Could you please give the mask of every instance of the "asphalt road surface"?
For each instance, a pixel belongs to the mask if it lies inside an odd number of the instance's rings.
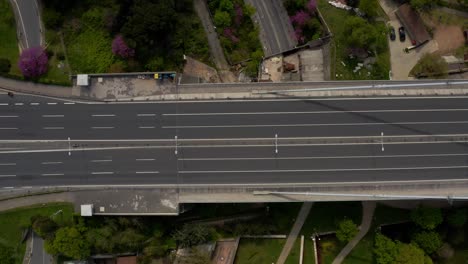
[[[16,14],[17,23],[17,27],[20,33],[20,40],[22,44],[23,48],[29,48],[34,47],[41,46],[42,42],[42,36],[40,20],[39,13],[39,8],[36,0],[11,0],[12,5],[14,10]]]
[[[12,99],[0,94],[0,183],[2,188],[40,186],[116,185],[245,185],[356,182],[372,182],[393,181],[398,182],[438,180],[448,181],[468,178],[468,154],[466,142],[468,138],[468,97],[434,98],[378,98],[236,101],[211,102],[88,104],[58,101],[28,96],[16,96]],[[32,149],[25,143],[37,141],[47,144],[61,143],[53,147]],[[137,146],[128,142],[139,142]]]
[[[255,7],[256,11],[255,18],[259,23],[261,31],[261,38],[264,48],[264,52],[267,56],[280,53],[292,49],[297,45],[297,41],[293,40],[294,34],[294,30],[287,14],[287,13],[280,0],[267,1],[259,0],[249,0],[248,2]]]
[[[53,261],[52,256],[45,252],[44,245],[44,240],[35,233],[33,232],[32,254],[30,263],[33,264],[49,264],[53,263]]]

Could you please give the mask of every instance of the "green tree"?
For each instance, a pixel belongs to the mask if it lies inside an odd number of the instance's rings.
[[[64,19],[62,14],[58,12],[54,9],[48,8],[44,8],[42,14],[42,19],[46,28],[51,29],[55,29],[59,28],[62,24]]]
[[[195,224],[184,224],[182,228],[175,231],[172,235],[173,239],[179,246],[184,247],[190,247],[201,244],[211,241],[214,237],[214,230],[203,225]]]
[[[11,64],[9,60],[5,58],[0,58],[0,73],[7,73],[9,72],[11,68]]]
[[[13,249],[4,245],[1,242],[0,244],[0,259],[2,264],[14,264],[15,262],[14,258],[13,257]]]
[[[449,213],[447,217],[447,221],[450,226],[454,227],[459,228],[464,226],[467,220],[468,214],[467,209],[463,208],[464,209],[457,209]]]
[[[45,247],[47,252],[53,255],[61,254],[68,257],[80,260],[83,260],[90,256],[90,245],[84,234],[86,230],[86,228],[80,225],[76,226],[70,227],[63,227],[58,229],[53,240],[46,240]]]
[[[256,10],[255,7],[249,4],[245,4],[243,9],[244,13],[246,16],[250,17],[255,14]]]
[[[395,262],[393,263],[400,264],[424,264],[426,263],[426,259],[423,250],[412,244],[407,244],[399,242],[397,242],[398,253],[395,257]]]
[[[416,209],[412,211],[410,216],[412,221],[416,224],[422,228],[427,230],[431,230],[435,229],[438,225],[442,223],[443,219],[441,209],[437,208],[424,207],[421,206]]]
[[[221,0],[219,4],[219,8],[221,11],[225,11],[229,13],[233,12],[234,8],[234,6],[232,0]]]
[[[344,32],[348,32],[343,37],[344,42],[349,44],[349,46],[357,48],[369,49],[374,48],[376,44],[376,40],[378,39],[378,34],[375,28],[365,20],[363,18],[355,16],[351,16],[345,20]]]
[[[214,20],[214,22],[217,27],[224,28],[229,27],[231,24],[231,18],[230,14],[224,11],[217,10],[215,13]]]
[[[395,258],[398,252],[398,250],[397,246],[395,242],[389,238],[379,233],[377,233],[375,237],[374,250],[376,261],[377,264],[391,264],[395,263]]]
[[[43,216],[39,215],[41,216],[36,216],[31,219],[32,221],[32,227],[35,232],[40,236],[45,239],[50,239],[54,237],[54,234],[58,227],[57,223],[51,219],[47,216]]]
[[[377,11],[379,7],[378,4],[377,0],[360,0],[359,5],[359,9],[363,12],[369,17],[373,17],[377,16]]]
[[[336,231],[336,235],[338,239],[342,242],[348,242],[355,237],[358,232],[358,228],[356,224],[351,220],[350,219],[346,219],[341,221],[338,225],[338,230]]]
[[[437,251],[442,245],[442,241],[439,234],[433,231],[423,231],[413,235],[412,239],[412,243],[413,243],[419,246],[425,253],[430,255],[431,254]]]

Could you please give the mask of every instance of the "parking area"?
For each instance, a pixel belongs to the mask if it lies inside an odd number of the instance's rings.
[[[411,40],[406,33],[406,39],[403,43],[399,40],[398,29],[401,25],[395,14],[398,6],[393,0],[380,0],[380,5],[387,14],[390,20],[386,25],[395,27],[396,39],[392,42],[388,36],[387,37],[389,44],[391,67],[392,74],[391,77],[394,80],[407,80],[412,78],[408,76],[411,70],[425,53],[431,53],[437,51],[438,47],[436,42],[432,40],[420,47],[412,50],[407,53],[403,50],[412,45]]]

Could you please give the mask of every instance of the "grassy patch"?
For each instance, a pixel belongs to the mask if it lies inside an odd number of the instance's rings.
[[[309,238],[305,238],[304,243],[304,253],[303,264],[315,264],[314,246],[313,241]]]
[[[55,83],[71,85],[69,78],[69,74],[71,74],[66,66],[65,60],[58,58],[65,55],[65,51],[61,44],[59,32],[48,30],[47,29],[46,34],[47,50],[51,52],[52,56],[49,59],[49,66],[48,71],[45,76],[41,77],[40,81],[48,83],[55,82]]]
[[[339,253],[341,250],[345,245],[345,244],[339,241],[335,236],[329,236],[322,237],[320,241],[318,243],[320,255],[321,263],[324,264],[331,264],[335,258]]]
[[[17,65],[19,54],[18,43],[17,43],[15,23],[13,12],[12,8],[8,0],[0,0],[0,34],[1,38],[0,45],[0,58],[5,58],[10,60],[11,65],[10,74],[20,76],[21,74]]]
[[[271,219],[276,227],[277,234],[289,234],[290,231],[294,223],[298,213],[303,203],[274,203],[268,205],[268,214],[267,218]]]
[[[316,232],[323,232],[334,231],[338,222],[346,218],[353,220],[353,222],[359,225],[361,221],[362,215],[362,207],[360,202],[318,202],[313,205],[312,209],[307,218],[301,231],[301,234],[305,235],[309,239],[312,234]]]
[[[102,30],[87,29],[77,34],[68,35],[65,39],[68,47],[67,52],[72,69],[73,72],[78,73],[97,73],[106,72],[114,61],[114,56],[111,50],[111,44],[112,40],[108,34]]]
[[[373,252],[374,234],[372,228],[367,235],[358,243],[348,256],[344,259],[343,264],[366,264],[373,263]]]
[[[245,264],[243,263],[255,264],[276,263],[277,259],[278,258],[285,243],[285,239],[241,239],[239,245],[235,261],[236,264]]]
[[[299,263],[300,256],[300,252],[301,240],[300,235],[296,240],[293,247],[290,252],[285,262],[287,264],[295,264]]]
[[[53,218],[59,223],[66,224],[72,220],[73,206],[65,203],[56,203],[54,204],[48,204],[44,206],[36,206],[16,209],[0,213],[0,242],[15,249],[15,253],[16,263],[21,263],[25,250],[25,245],[21,243],[22,233],[24,229],[30,225],[30,217],[37,215],[41,215],[50,216],[59,210],[63,210],[63,213],[57,215]]]
[[[347,11],[333,7],[324,0],[318,0],[318,6],[334,37],[331,42],[331,78],[339,80],[355,80],[378,79],[388,79],[388,73],[390,69],[390,54],[388,48],[388,42],[386,42],[385,52],[381,52],[376,55],[376,62],[370,70],[369,70],[364,67],[357,72],[353,72],[354,69],[360,61],[356,59],[350,59],[347,53],[348,45],[343,42],[343,36],[346,36],[345,27],[346,19],[354,15]],[[385,26],[385,23],[381,22],[373,22],[372,24],[377,28],[381,28]]]

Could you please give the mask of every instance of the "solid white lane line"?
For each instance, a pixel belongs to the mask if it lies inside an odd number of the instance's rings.
[[[0,106],[6,106],[10,104],[7,103],[0,103]]]
[[[39,103],[30,103],[30,105],[39,105]]]
[[[93,129],[112,129],[115,127],[90,127]]]
[[[51,118],[64,117],[64,115],[42,115],[42,117],[47,118]]]
[[[141,126],[138,128],[143,129],[153,129],[156,127],[152,126]]]
[[[3,187],[3,189],[14,189],[14,187]]]
[[[43,129],[50,130],[60,130],[65,128],[63,127],[43,127]]]
[[[91,172],[92,175],[107,175],[114,174],[114,172]]]
[[[242,170],[234,171],[236,170],[214,171],[179,171],[179,173],[184,174],[203,174],[226,173],[283,173],[306,172],[340,172],[363,171],[388,171],[411,170],[421,170],[444,169],[464,169],[468,168],[468,166],[461,165],[463,166],[456,166],[424,167],[400,167],[378,168],[362,168],[350,169],[352,168],[346,169],[308,169],[286,170]]]
[[[90,116],[94,117],[115,117],[115,115],[113,114],[94,114]]]
[[[136,174],[157,174],[160,172],[158,171],[137,171]]]
[[[153,161],[156,159],[147,158],[149,159],[136,159],[136,161]]]
[[[137,116],[142,117],[147,117],[156,116],[156,114],[137,114]]]
[[[61,164],[64,162],[43,162],[40,164],[47,165]]]
[[[96,163],[101,162],[112,162],[112,160],[91,160],[90,162]]]
[[[76,103],[72,102],[66,102],[63,104],[68,105],[73,105]]]
[[[360,156],[323,156],[317,157],[319,156],[301,157],[268,157],[234,158],[181,158],[177,160],[184,161],[208,161],[237,160],[241,161],[242,160],[300,160],[323,159],[351,159],[374,158],[400,158],[423,157],[443,157],[464,156],[468,156],[468,153],[459,153],[457,154],[424,154],[402,155],[378,155],[374,156],[368,155],[369,156],[364,155]]]
[[[468,111],[468,109],[403,109],[399,110],[367,110],[345,111],[309,111],[287,112],[232,112],[210,113],[184,113],[172,114],[174,113],[167,114],[163,114],[163,116],[213,116],[236,115],[278,115],[301,114],[329,114],[352,113],[383,113],[406,112],[445,112]]]
[[[0,118],[16,118],[19,116],[15,115],[12,115],[8,116],[0,116]]]
[[[0,163],[0,166],[12,166],[16,165],[16,163]]]
[[[46,104],[50,105],[57,105],[57,103],[55,102],[50,102]]]
[[[9,128],[3,127],[5,128],[0,128],[0,130],[15,130],[19,128]]]
[[[20,105],[24,105],[24,103],[15,103],[15,105],[22,106]]]
[[[62,176],[65,174],[61,173],[48,173],[44,174],[40,174],[43,176]]]
[[[182,129],[187,128],[244,128],[267,127],[309,127],[332,126],[365,126],[388,125],[416,125],[439,124],[468,124],[468,121],[436,121],[432,122],[393,122],[395,123],[390,122],[386,123],[382,122],[356,123],[330,123],[308,124],[276,124],[254,125],[217,125],[195,126],[164,126],[161,128],[169,129],[173,129],[178,128]]]

